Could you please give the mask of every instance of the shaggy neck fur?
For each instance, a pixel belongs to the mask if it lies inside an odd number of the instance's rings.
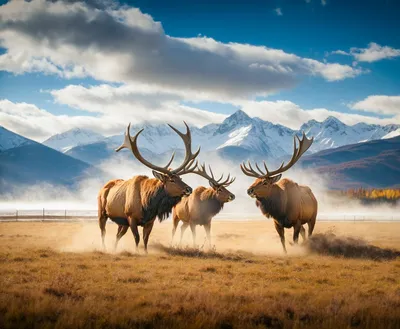
[[[269,196],[261,198],[257,198],[256,204],[260,209],[265,216],[274,218],[277,221],[284,227],[291,227],[290,223],[288,223],[287,217],[283,208],[281,197],[280,189],[278,186],[274,186]]]
[[[218,200],[217,197],[215,190],[211,188],[209,188],[204,190],[201,194],[200,199],[203,204],[202,206],[205,210],[209,216],[213,217],[217,214],[223,209],[224,203]]]
[[[147,196],[148,200],[142,209],[143,213],[142,223],[145,224],[152,220],[157,216],[160,222],[167,218],[170,214],[174,206],[181,200],[180,196],[176,197],[172,197],[168,195],[163,185],[159,183],[152,192],[152,193]]]

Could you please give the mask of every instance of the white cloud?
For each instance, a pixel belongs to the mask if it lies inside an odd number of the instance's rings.
[[[400,115],[400,96],[375,95],[371,95],[361,101],[357,102],[354,104],[350,104],[350,108],[357,110],[360,110],[372,112],[389,115]]]
[[[221,122],[226,116],[182,105],[165,103],[161,106],[153,109],[139,103],[133,104],[129,101],[130,97],[117,92],[103,96],[99,95],[106,88],[87,89],[85,94],[78,85],[75,90],[67,87],[64,91],[71,91],[70,96],[62,92],[55,93],[56,100],[63,104],[67,104],[85,111],[100,113],[96,116],[80,116],[54,115],[32,104],[22,103],[14,103],[6,99],[0,100],[0,122],[4,127],[24,136],[37,141],[42,141],[55,134],[74,128],[83,128],[92,130],[104,135],[120,134],[125,129],[128,122],[135,124],[146,122],[157,123],[181,123],[183,119],[192,125],[201,126],[214,122]],[[78,106],[79,101],[83,103]]]
[[[327,0],[321,0],[321,4],[322,6],[326,6],[327,4]]]
[[[351,114],[334,111],[324,108],[308,109],[310,110],[303,109],[298,105],[289,101],[279,100],[277,101],[244,101],[236,105],[241,105],[243,111],[253,117],[258,117],[264,120],[277,124],[281,124],[293,129],[299,129],[302,124],[310,120],[322,121],[330,116],[334,116],[343,122],[348,125],[353,125],[362,122],[370,124],[377,124],[384,125],[394,123],[400,124],[400,116],[386,119],[382,119],[374,117],[355,114]]]
[[[275,12],[278,16],[282,16],[283,14],[281,8],[277,7],[279,8],[275,8],[274,10]]]
[[[348,56],[353,56],[356,61],[361,62],[373,62],[385,59],[389,59],[394,58],[400,56],[400,49],[396,49],[388,46],[380,46],[378,43],[370,42],[367,48],[358,48],[354,47],[350,49],[350,53],[342,50],[337,50],[330,53],[331,54],[336,54]]]
[[[0,7],[0,45],[8,50],[0,58],[0,70],[5,70],[19,74],[26,72],[43,72],[47,74],[57,74],[65,78],[90,76],[101,81],[151,84],[163,88],[203,93],[217,98],[224,97],[245,97],[270,94],[279,90],[292,87],[301,76],[308,75],[318,76],[330,81],[340,80],[354,77],[362,73],[361,69],[334,63],[325,63],[287,53],[282,50],[236,43],[223,43],[206,37],[184,38],[177,38],[165,35],[161,23],[154,21],[152,17],[135,8],[113,6],[106,7],[93,0],[96,5],[74,1],[48,2],[44,0],[33,0],[29,2],[14,0]]]

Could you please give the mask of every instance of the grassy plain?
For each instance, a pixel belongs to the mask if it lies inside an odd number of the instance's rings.
[[[313,244],[288,248],[288,256],[283,255],[278,237],[271,221],[237,222],[214,222],[212,231],[215,250],[207,251],[200,248],[204,241],[203,228],[198,228],[199,251],[185,246],[192,243],[189,229],[182,248],[169,247],[170,241],[171,221],[155,224],[149,245],[149,255],[133,253],[133,239],[130,231],[123,237],[116,253],[111,252],[117,225],[107,225],[107,242],[110,252],[102,252],[100,246],[100,232],[96,223],[0,223],[0,328],[9,328],[255,328],[400,328],[400,257],[395,258],[400,248],[400,223],[357,223],[319,222],[316,226],[316,239]],[[288,242],[292,240],[290,229],[286,234]],[[353,238],[363,238],[364,243]],[[391,248],[384,252],[380,248]]]

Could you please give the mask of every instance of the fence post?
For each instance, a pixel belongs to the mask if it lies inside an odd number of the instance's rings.
[[[43,222],[45,218],[45,209],[43,207]]]
[[[67,214],[67,210],[65,209],[64,219],[66,220]]]
[[[18,210],[16,210],[16,221],[18,221]]]

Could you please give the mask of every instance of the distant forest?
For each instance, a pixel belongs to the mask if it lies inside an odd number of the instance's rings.
[[[396,203],[400,198],[400,189],[373,189],[359,188],[357,189],[350,189],[338,192],[343,196],[345,196],[349,198],[361,200],[365,203],[378,203],[382,202],[389,203]]]

